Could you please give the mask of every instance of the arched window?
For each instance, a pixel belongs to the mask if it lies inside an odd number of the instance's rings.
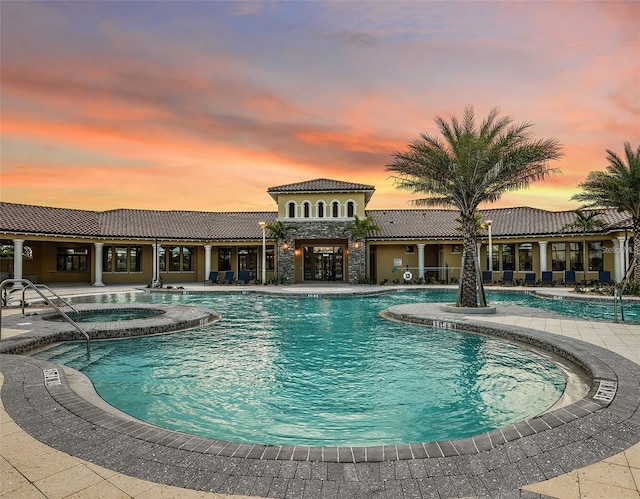
[[[339,216],[339,203],[336,201],[335,200],[332,204],[332,217],[334,218],[338,218]]]
[[[347,204],[347,217],[353,217],[355,212],[355,206],[354,202],[350,201]]]
[[[303,205],[304,218],[309,218],[310,216],[310,204],[309,202],[305,202]]]
[[[324,218],[324,210],[325,206],[324,202],[320,201],[318,204],[317,209],[317,217],[320,218]]]
[[[288,205],[288,218],[295,218],[296,206],[294,202],[289,202]]]

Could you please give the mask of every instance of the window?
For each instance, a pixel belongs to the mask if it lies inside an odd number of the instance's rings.
[[[588,260],[589,270],[594,271],[600,271],[604,270],[603,261],[604,246],[602,242],[588,242]]]
[[[161,246],[158,251],[159,265],[159,270],[163,272],[188,272],[193,271],[193,257],[194,247],[169,246],[165,247]]]
[[[166,251],[164,247],[159,245],[158,249],[158,253],[159,271],[166,271],[167,267],[166,266]]]
[[[131,246],[129,249],[129,272],[142,272],[142,246]]]
[[[257,274],[258,247],[239,247],[238,250],[238,271],[249,271],[249,275],[250,279],[256,279]]]
[[[218,271],[224,271],[231,270],[231,262],[232,250],[229,248],[220,248],[218,251]]]
[[[287,206],[288,212],[288,218],[295,218],[296,214],[296,206],[294,202],[289,202]]]
[[[56,267],[57,271],[66,272],[84,272],[88,270],[88,249],[70,248],[57,248],[57,259]]]
[[[519,271],[533,271],[533,258],[532,243],[521,243],[518,250],[519,252],[518,258],[519,266]]]
[[[570,270],[576,270],[580,271],[585,269],[584,268],[583,247],[582,243],[576,242],[569,242],[569,250],[570,254],[569,256]]]
[[[142,272],[142,246],[104,246],[103,251],[103,260],[102,262],[103,272]]]
[[[491,249],[492,266],[489,266],[489,252],[487,249],[487,269],[491,268],[493,270],[498,270],[499,268],[499,245],[497,244],[492,244]]]
[[[167,248],[168,262],[168,270],[171,272],[176,272],[180,271],[180,246],[171,246]]]
[[[338,218],[339,216],[339,203],[336,201],[335,200],[332,204],[332,217],[334,218]]]
[[[303,214],[304,218],[309,218],[310,216],[310,203],[306,202],[303,205]]]
[[[182,247],[182,272],[189,272],[194,270],[193,265],[193,257],[194,249],[191,247]]]
[[[347,204],[347,217],[354,217],[355,211],[355,204],[351,201],[350,200]]]
[[[323,202],[319,202],[317,208],[317,214],[318,218],[324,218],[324,210],[325,206]]]
[[[515,270],[515,244],[502,244],[502,270]]]
[[[128,249],[125,245],[125,247],[116,247],[114,252],[115,256],[115,272],[127,272]]]
[[[566,245],[563,241],[562,243],[551,243],[551,271],[562,271],[566,270]]]

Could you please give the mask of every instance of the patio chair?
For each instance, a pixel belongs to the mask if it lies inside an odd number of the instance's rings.
[[[502,285],[513,285],[514,279],[514,272],[510,270],[506,271],[503,271],[503,276],[501,281]]]
[[[221,282],[223,284],[232,284],[234,280],[234,271],[225,271],[224,277],[223,278]]]
[[[571,284],[575,285],[577,283],[576,278],[576,274],[574,270],[565,270],[564,277],[564,283],[567,284]]]
[[[239,272],[238,282],[245,285],[249,283],[250,279],[249,271],[244,270]]]
[[[609,285],[613,284],[612,283],[610,272],[611,271],[599,271],[599,275],[598,280],[600,284]]]
[[[553,272],[551,271],[542,271],[541,276],[541,283],[543,286],[546,285],[553,285]]]
[[[209,274],[208,278],[204,281],[203,285],[212,284],[217,284],[218,278],[218,271],[211,271]]]
[[[536,274],[532,272],[528,272],[526,273],[525,274],[524,283],[522,283],[526,286],[531,285],[531,286],[535,286],[536,282]]]
[[[482,279],[484,284],[492,284],[493,280],[492,278],[493,272],[488,270],[482,272]]]

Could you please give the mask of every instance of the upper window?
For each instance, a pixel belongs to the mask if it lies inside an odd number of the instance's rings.
[[[288,218],[295,218],[296,214],[296,204],[293,202],[289,202],[287,208],[288,214]]]
[[[312,215],[310,213],[311,209],[311,206],[309,202],[305,202],[303,205],[303,214],[304,218],[308,218]]]
[[[332,217],[334,218],[338,218],[339,216],[339,203],[336,201],[335,200],[332,204]]]
[[[320,201],[317,206],[317,214],[318,218],[324,218],[324,210],[325,206],[324,202]]]
[[[350,201],[348,202],[347,203],[347,217],[354,217],[355,213],[355,203],[351,201]]]

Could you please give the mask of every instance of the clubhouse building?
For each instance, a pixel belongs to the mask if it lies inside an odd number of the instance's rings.
[[[303,283],[315,281],[399,283],[409,277],[412,282],[454,282],[460,275],[462,238],[455,210],[420,209],[368,210],[367,206],[375,190],[374,186],[328,179],[317,179],[267,188],[277,207],[277,212],[210,212],[119,209],[99,212],[8,203],[0,203],[0,278],[25,278],[42,284],[89,283],[98,286],[113,284],[184,283],[202,283],[216,270],[221,278],[226,271],[232,271],[235,279],[242,274],[254,282],[277,280],[284,283]],[[607,227],[588,234],[564,229],[577,218],[573,211],[548,211],[537,207],[482,209],[481,214],[486,226],[477,237],[482,271],[492,270],[491,281],[500,283],[505,271],[512,271],[516,282],[532,273],[540,281],[543,271],[557,282],[565,282],[565,271],[574,271],[578,280],[583,281],[585,263],[587,281],[597,281],[601,271],[608,271],[612,280],[621,281],[630,260],[633,236],[631,219],[628,214],[607,210],[600,217]],[[372,217],[379,230],[360,240],[350,238],[348,229],[356,218]],[[266,226],[279,221],[289,228],[284,238],[277,240]]]

